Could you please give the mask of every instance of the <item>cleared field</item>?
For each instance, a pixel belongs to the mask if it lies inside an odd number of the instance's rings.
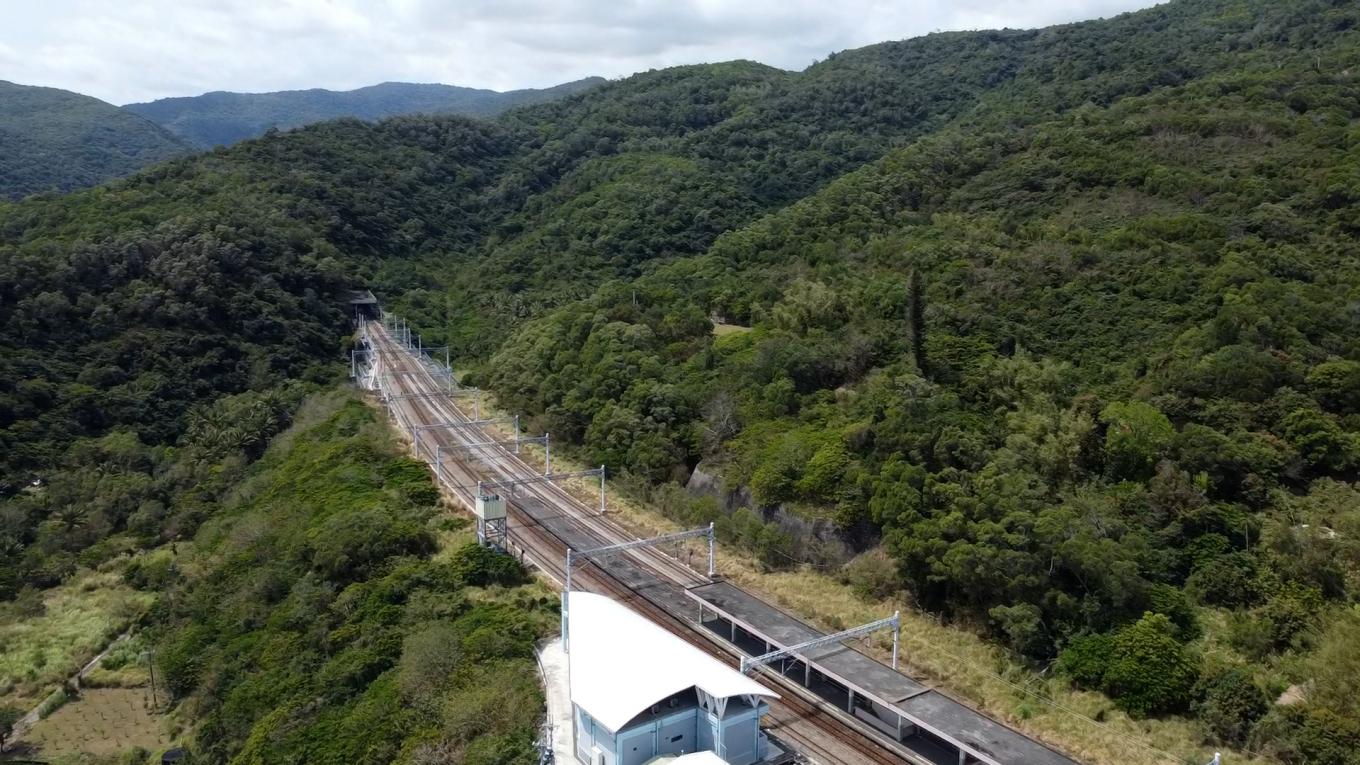
[[[99,688],[85,690],[78,699],[71,701],[40,721],[18,741],[26,757],[53,758],[81,754],[107,755],[120,753],[137,747],[157,751],[168,748],[172,742],[163,729],[161,717],[149,712],[150,692],[145,688]]]
[[[22,613],[16,611],[18,604],[10,604],[0,612],[0,703],[28,709],[78,671],[152,603],[153,596],[130,587],[116,573],[88,571],[78,574],[65,584],[43,592],[41,609],[32,608]]]

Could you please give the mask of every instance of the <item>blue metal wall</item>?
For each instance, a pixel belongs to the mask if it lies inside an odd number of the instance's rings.
[[[732,710],[721,720],[692,705],[638,723],[614,734],[595,722],[584,710],[574,704],[574,722],[577,760],[590,765],[593,748],[598,747],[603,755],[605,765],[640,765],[658,755],[687,753],[706,750],[714,751],[731,765],[754,765],[765,756],[764,738],[759,728],[759,720],[769,708],[763,704],[756,709],[744,706]]]

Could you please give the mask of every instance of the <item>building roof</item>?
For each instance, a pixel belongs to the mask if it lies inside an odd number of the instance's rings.
[[[680,755],[664,755],[649,761],[646,765],[729,765],[712,751],[704,750],[688,754]]]
[[[617,733],[629,720],[670,696],[693,687],[719,699],[747,695],[778,698],[777,694],[614,600],[594,593],[572,592],[568,595],[569,631],[569,669],[572,701],[605,727]]]

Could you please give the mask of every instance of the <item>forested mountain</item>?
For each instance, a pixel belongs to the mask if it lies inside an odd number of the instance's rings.
[[[455,114],[489,118],[514,107],[545,102],[580,92],[604,82],[603,78],[588,78],[547,88],[513,90],[504,92],[447,85],[389,82],[348,91],[317,89],[260,93],[209,92],[198,96],[159,99],[151,102],[128,104],[122,108],[151,120],[195,147],[210,148],[260,136],[270,129],[286,130],[346,116],[370,121],[394,116],[422,114]]]
[[[3,595],[48,585],[110,553],[98,541],[133,528],[147,545],[202,523],[201,513],[163,490],[145,515],[137,501],[92,501],[116,490],[117,460],[96,458],[91,439],[110,437],[253,453],[270,428],[260,392],[332,375],[343,345],[342,291],[367,284],[434,342],[450,341],[477,383],[654,495],[686,522],[716,521],[727,543],[747,546],[772,568],[803,560],[838,570],[869,592],[903,591],[921,607],[982,634],[1137,716],[1187,715],[1205,739],[1287,764],[1358,762],[1360,717],[1355,701],[1360,589],[1360,241],[1360,9],[1343,0],[1181,0],[1113,19],[1038,30],[941,34],[840,53],[798,74],[743,61],[648,72],[487,121],[437,117],[334,121],[163,164],[103,189],[0,206],[0,463],[5,478]],[[678,497],[672,488],[699,466],[752,506]],[[263,707],[244,706],[209,761],[228,762]],[[49,482],[46,492],[18,491],[36,477]],[[1290,685],[1295,704],[1272,703]]]
[[[147,165],[189,151],[188,145],[147,120],[94,98],[54,88],[34,87],[0,81],[0,198],[16,198],[43,191],[64,191],[96,185],[128,174]]]

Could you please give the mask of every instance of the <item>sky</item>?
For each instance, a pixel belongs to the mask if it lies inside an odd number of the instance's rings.
[[[1025,28],[1108,16],[1156,4],[1155,0],[112,0],[0,0],[0,80],[74,90],[118,104],[221,90],[257,92],[318,87],[343,90],[389,81],[438,82],[503,90],[546,86],[594,75],[613,78],[671,65],[745,59],[798,71],[831,52],[938,31],[1008,27]]]

